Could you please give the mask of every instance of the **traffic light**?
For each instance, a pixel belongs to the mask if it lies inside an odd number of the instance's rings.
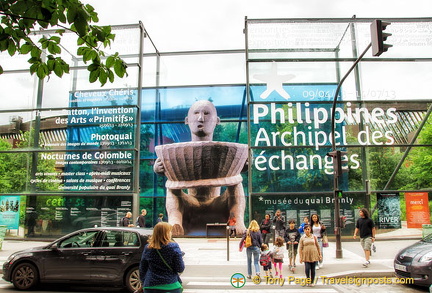
[[[327,153],[327,156],[331,156],[333,160],[334,175],[338,177],[342,175],[344,172],[348,172],[348,166],[344,165],[348,163],[347,156],[347,152],[345,151],[334,151]]]
[[[392,34],[383,32],[390,23],[379,20],[374,20],[371,24],[370,28],[371,32],[372,54],[374,56],[380,56],[382,53],[387,51],[389,47],[392,47],[392,45],[383,43],[387,40],[388,37],[392,35]]]

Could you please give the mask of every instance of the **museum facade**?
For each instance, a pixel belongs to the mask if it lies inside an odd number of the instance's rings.
[[[178,52],[160,52],[143,25],[112,26],[117,38],[108,52],[118,52],[128,65],[128,76],[103,85],[89,82],[85,63],[75,54],[76,48],[72,36],[66,33],[62,40],[63,58],[70,61],[70,74],[59,78],[55,76],[41,80],[29,74],[25,56],[0,55],[0,61],[5,71],[0,77],[0,84],[6,101],[0,108],[1,167],[0,174],[0,225],[7,225],[11,236],[52,238],[85,226],[116,226],[126,212],[132,211],[135,218],[144,207],[147,211],[147,227],[153,226],[160,212],[168,222],[165,202],[167,178],[153,172],[156,146],[190,141],[191,133],[185,119],[192,104],[198,100],[209,100],[216,107],[220,122],[214,132],[213,141],[241,143],[248,146],[248,169],[241,173],[245,197],[245,223],[254,218],[259,221],[279,208],[286,218],[301,222],[304,217],[316,213],[331,230],[335,224],[335,200],[346,225],[343,234],[351,234],[360,207],[370,208],[380,229],[398,229],[404,220],[411,228],[430,223],[429,198],[431,183],[425,175],[432,165],[427,159],[432,140],[429,136],[432,93],[432,18],[388,19],[389,43],[394,46],[377,58],[367,52],[350,74],[346,75],[371,42],[370,25],[373,19],[354,18],[340,19],[245,19],[245,47],[239,49]],[[342,171],[335,194],[334,162],[328,154],[336,149],[343,152]],[[204,229],[191,232],[185,236],[206,236],[209,232]],[[36,36],[56,34],[52,31],[39,31]]]

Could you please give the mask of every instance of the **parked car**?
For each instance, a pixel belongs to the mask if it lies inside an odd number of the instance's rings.
[[[414,284],[424,286],[428,286],[432,285],[432,233],[420,241],[413,244],[399,251],[394,260],[394,266],[395,272],[397,277],[402,278],[413,278]]]
[[[131,293],[140,287],[139,273],[139,264],[144,247],[147,243],[149,237],[152,233],[152,229],[117,227],[100,227],[79,230],[62,237],[47,245],[17,252],[12,254],[3,265],[3,279],[12,283],[18,290],[29,290],[41,283],[59,283],[66,284],[123,286]]]

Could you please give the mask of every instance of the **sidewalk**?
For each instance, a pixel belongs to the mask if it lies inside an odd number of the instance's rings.
[[[363,268],[361,264],[365,262],[359,242],[351,239],[342,239],[342,252],[343,258],[336,258],[336,246],[335,242],[330,242],[329,248],[324,248],[324,267],[317,271],[317,276],[338,277],[352,276],[361,277],[377,277],[382,276],[393,277],[393,258],[395,253],[387,247],[384,241],[391,241],[395,251],[403,247],[392,243],[401,239],[410,239],[415,242],[421,239],[421,229],[411,229],[403,228],[390,232],[381,234],[377,234],[377,239],[378,253],[371,258],[372,263],[369,268]],[[224,238],[175,238],[181,248],[186,253],[184,258],[186,265],[186,271],[181,275],[184,282],[195,280],[198,278],[209,280],[226,280],[231,277],[234,273],[241,273],[246,275],[246,251],[240,252],[238,251],[239,238],[228,241]],[[0,274],[1,272],[3,263],[9,255],[16,251],[32,247],[42,246],[48,244],[48,242],[38,241],[8,240],[3,241],[2,251],[0,249]],[[304,277],[304,266],[297,263],[296,273],[294,275],[299,278]],[[293,274],[288,271],[287,259],[285,259],[284,270],[284,275],[288,276]],[[229,253],[226,251],[229,245]]]

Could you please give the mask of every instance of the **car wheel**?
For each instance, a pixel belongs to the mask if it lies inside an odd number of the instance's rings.
[[[17,289],[21,290],[25,290],[30,289],[36,286],[37,285],[39,281],[39,277],[38,272],[35,266],[29,263],[22,263],[18,265],[14,268],[11,278],[13,284]]]
[[[139,276],[139,269],[138,267],[134,267],[130,269],[126,275],[126,280],[125,285],[126,283],[126,288],[129,292],[133,292],[141,288],[141,284]]]

